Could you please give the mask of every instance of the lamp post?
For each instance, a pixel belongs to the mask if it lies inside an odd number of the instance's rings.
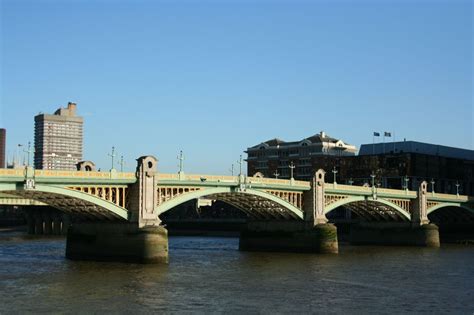
[[[404,186],[403,188],[408,191],[408,185],[409,179],[407,175],[405,175],[404,180]]]
[[[111,158],[111,169],[114,169],[114,159],[116,155],[115,152],[115,148],[116,147],[112,146],[112,149],[110,154],[108,154]]]
[[[121,155],[120,162],[119,161],[120,168],[120,172],[123,172],[123,167],[126,163],[124,161],[124,157],[125,156]]]
[[[23,144],[17,144],[17,149],[16,156],[14,160],[14,164],[18,165],[19,167],[20,163],[20,154],[22,150],[21,151],[21,147],[23,147]]]
[[[290,179],[293,180],[293,175],[295,167],[295,166],[293,162],[294,161],[292,161],[289,166],[290,170]]]
[[[181,174],[183,172],[184,166],[184,157],[183,152],[181,149],[180,152],[178,156],[177,157],[178,161],[179,159],[179,173]]]
[[[333,175],[333,182],[335,186],[337,184],[336,179],[336,175],[338,172],[336,168],[336,167],[335,165],[332,171]]]
[[[232,176],[234,176],[234,164],[232,164],[231,167],[230,171]]]
[[[376,175],[373,173],[369,176],[371,177],[372,187],[372,195],[373,199],[376,199],[377,197],[375,183],[375,179]]]
[[[279,175],[280,175],[277,170],[276,170],[274,174],[272,175],[274,175],[277,180]]]
[[[455,187],[456,185],[456,195],[459,196],[459,189],[460,185],[458,181],[457,180]]]
[[[435,182],[433,178],[432,178],[430,183],[431,183],[432,189],[432,193],[434,196],[435,190]]]
[[[31,147],[31,143],[29,140],[28,145],[28,149],[23,151],[26,153],[27,153],[27,162],[26,166],[28,167],[30,164],[30,154],[34,152],[34,151]]]
[[[239,161],[236,162],[239,164],[239,176],[242,176],[242,173],[243,159],[241,154],[240,157]]]
[[[351,177],[348,181],[348,184],[352,186],[354,182],[352,178]]]

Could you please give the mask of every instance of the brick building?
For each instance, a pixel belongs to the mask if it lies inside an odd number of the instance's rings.
[[[258,172],[265,177],[275,177],[277,173],[279,178],[290,178],[291,171],[290,166],[294,165],[294,178],[305,180],[309,180],[314,173],[314,169],[326,158],[332,160],[336,157],[349,156],[355,155],[357,149],[354,145],[347,144],[341,140],[330,137],[324,131],[299,141],[286,142],[279,139],[272,139],[247,149],[248,158],[247,156],[248,174],[251,176]]]
[[[285,151],[289,148],[295,149],[295,142],[290,146],[280,145],[274,139],[248,149],[248,173],[250,177],[259,172],[266,177],[274,177],[276,172],[280,178],[290,178],[290,166],[293,161],[294,167],[294,178],[298,180],[309,180],[316,170],[321,169],[326,170],[326,182],[333,182],[334,178],[333,170],[337,171],[336,178],[337,183],[360,185],[371,184],[371,174],[376,174],[375,183],[380,187],[400,189],[407,185],[408,189],[415,190],[424,179],[428,182],[429,191],[434,186],[435,191],[454,194],[458,191],[462,194],[474,195],[474,151],[470,150],[411,141],[371,144],[363,144],[358,155],[353,154],[355,150],[350,150],[339,152],[308,154],[294,153],[287,156],[279,151]]]

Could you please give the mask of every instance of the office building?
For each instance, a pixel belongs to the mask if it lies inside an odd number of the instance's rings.
[[[314,170],[320,166],[322,160],[328,159],[332,161],[334,157],[354,156],[357,150],[355,146],[348,144],[341,140],[329,136],[323,131],[310,137],[297,141],[288,142],[278,139],[269,140],[247,149],[246,153],[248,154],[247,163],[249,176],[259,173],[265,177],[274,177],[290,179],[291,173],[292,168],[294,179],[309,180],[314,174]]]
[[[293,177],[298,180],[309,180],[318,169],[324,169],[326,173],[326,182],[331,183],[336,179],[339,184],[360,185],[372,185],[371,174],[375,175],[375,184],[380,187],[398,189],[407,188],[415,191],[423,180],[428,182],[428,190],[441,193],[474,195],[474,151],[470,150],[413,141],[367,144],[362,144],[359,155],[355,155],[355,147],[345,144],[340,140],[324,137],[322,132],[319,137],[313,137],[311,144],[304,145],[305,141],[286,143],[277,139],[271,140],[248,149],[248,173],[250,177],[258,172],[265,177],[288,179],[292,175],[290,166],[294,166]]]
[[[34,165],[36,169],[71,170],[75,170],[78,162],[82,160],[83,156],[83,118],[76,115],[76,103],[68,103],[67,108],[59,108],[53,115],[45,114],[40,114],[35,117],[35,144]]]
[[[0,128],[0,168],[5,168],[5,157],[6,139],[6,130],[2,128]]]

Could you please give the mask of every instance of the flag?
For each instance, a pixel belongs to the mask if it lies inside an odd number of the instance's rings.
[[[387,137],[391,137],[391,132],[384,132],[384,136]]]
[[[380,137],[380,133],[378,132],[373,132],[373,136],[378,137]]]

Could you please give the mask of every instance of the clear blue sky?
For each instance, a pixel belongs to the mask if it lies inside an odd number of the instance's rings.
[[[77,102],[79,113],[85,117],[84,157],[94,161],[104,169],[109,168],[108,152],[113,144],[124,155],[130,170],[135,166],[134,157],[151,153],[160,159],[160,172],[175,172],[177,168],[176,156],[181,148],[186,154],[186,172],[225,174],[246,148],[275,137],[287,140],[298,140],[324,130],[330,135],[356,145],[372,143],[372,131],[392,131],[397,139],[415,140],[473,149],[473,6],[471,1],[452,0],[438,1],[381,0],[376,1],[87,1],[1,0],[1,74],[0,127],[7,128],[9,153],[18,144],[33,140],[33,117],[39,112],[51,113],[69,101]]]

